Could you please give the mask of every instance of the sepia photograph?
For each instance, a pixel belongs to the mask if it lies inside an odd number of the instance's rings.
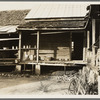
[[[67,2],[69,1],[59,2],[55,1],[55,2],[46,1],[42,2],[30,1],[12,1],[6,2],[0,1],[0,98],[19,97],[41,98],[42,97],[57,98],[62,97],[60,98],[87,97],[99,97],[100,93],[100,2],[92,2],[94,1],[88,2],[80,1],[74,2]]]

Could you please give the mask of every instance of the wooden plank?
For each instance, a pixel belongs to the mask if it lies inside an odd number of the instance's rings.
[[[0,66],[15,66],[17,64],[11,63],[0,63]]]
[[[69,48],[65,50],[57,50],[57,54],[64,55],[69,54]]]
[[[95,30],[96,32],[95,25],[95,19],[92,19],[92,45],[94,45],[95,41]],[[94,66],[95,64],[95,48],[96,47],[92,46],[92,55],[93,53],[92,58],[92,62]]]
[[[70,32],[70,49],[69,47],[70,51],[70,59],[71,61],[72,51],[72,32]]]
[[[40,75],[41,73],[41,66],[38,64],[36,64],[35,67],[35,73],[36,75]]]
[[[90,56],[89,55],[89,50],[88,50],[90,47],[90,31],[87,31],[87,49],[86,60],[88,60]]]
[[[65,34],[69,33],[69,32],[65,30],[66,31],[62,31],[61,30],[54,32],[55,31],[47,32],[49,31],[40,33],[42,34],[46,34],[44,35],[49,34],[56,34],[67,33]],[[75,33],[80,32],[84,32],[82,31],[70,31],[72,34],[72,32]],[[37,33],[31,33],[31,35],[37,35]]]
[[[21,59],[21,31],[19,34],[19,48],[18,57],[20,61]]]
[[[96,43],[95,42],[95,30],[96,32],[95,27],[95,19],[92,19],[92,44]]]
[[[0,58],[0,60],[15,60],[17,58]]]
[[[83,43],[83,61],[86,61],[86,32],[84,30],[84,34]]]
[[[43,63],[37,63],[40,65],[51,66],[66,66],[66,64],[55,64]]]
[[[20,48],[23,50],[36,50],[36,48]]]
[[[54,50],[39,50],[39,53],[44,53],[49,54],[50,53],[54,53]]]
[[[2,38],[4,39],[0,39],[0,41],[4,41],[15,40],[19,40],[19,38]]]
[[[87,31],[87,49],[89,49],[90,45],[90,31]]]
[[[15,51],[19,49],[17,49],[0,49],[0,51]]]
[[[39,65],[52,66],[64,66],[62,67],[66,66],[71,67],[72,66],[76,66],[77,67],[79,65],[86,65],[87,63],[88,62],[78,61],[39,61],[38,64]],[[37,65],[37,62],[33,61],[34,62],[27,61],[29,62],[25,61],[27,62],[22,62],[19,64],[28,64],[33,65],[31,64],[36,65]]]
[[[40,34],[46,34],[44,35],[49,34],[58,34],[65,33],[69,33],[66,31],[58,31],[60,32],[57,31],[55,32],[43,32]],[[37,35],[37,33],[33,33],[30,35]]]
[[[59,18],[47,18],[49,19],[45,18],[41,18],[41,22],[42,21],[84,21],[84,17],[78,18],[72,18],[70,17],[66,19],[66,18],[61,17]],[[26,19],[27,22],[32,21],[36,22],[39,21],[40,21],[40,19],[29,18],[31,19]]]
[[[39,34],[40,34],[38,30],[37,32],[37,64],[39,61]]]
[[[55,31],[61,30],[59,31],[64,30],[66,30],[64,31],[69,30],[75,30],[73,31],[78,30],[84,30],[85,28],[86,27],[82,28],[17,28],[17,30],[34,30],[32,31],[37,30],[35,31],[44,30],[57,30]]]
[[[32,64],[32,74],[34,70],[34,64]]]

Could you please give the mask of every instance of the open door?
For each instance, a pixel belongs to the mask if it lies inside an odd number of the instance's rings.
[[[71,53],[71,59],[74,60],[82,60],[83,58],[83,37],[84,33],[72,33],[72,53],[71,51],[72,55]]]

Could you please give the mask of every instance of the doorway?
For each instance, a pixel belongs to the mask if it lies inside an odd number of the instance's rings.
[[[74,60],[82,60],[83,58],[83,37],[84,33],[72,33],[72,43],[71,48],[72,46],[71,55],[71,59]]]

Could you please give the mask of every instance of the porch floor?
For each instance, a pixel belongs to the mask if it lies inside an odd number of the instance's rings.
[[[18,64],[31,64],[36,65],[37,64],[47,66],[73,66],[82,65],[86,65],[88,63],[83,61],[83,60],[74,60],[70,61],[39,61],[38,63],[35,61],[23,61]]]

